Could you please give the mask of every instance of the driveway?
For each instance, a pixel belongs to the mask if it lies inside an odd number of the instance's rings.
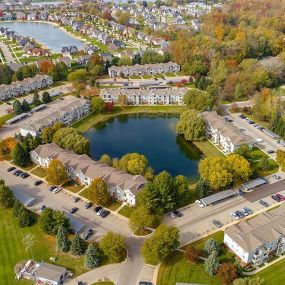
[[[0,48],[2,51],[5,58],[8,64],[9,63],[14,63],[16,62],[11,53],[7,45],[0,41]]]

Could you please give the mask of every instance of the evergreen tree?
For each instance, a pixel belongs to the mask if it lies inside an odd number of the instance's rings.
[[[23,207],[23,208],[20,212],[18,216],[18,220],[20,228],[21,227],[27,227],[33,225],[35,222],[35,217],[33,213],[27,209]]]
[[[92,269],[98,267],[99,264],[101,259],[101,254],[96,244],[92,243],[90,244],[89,244],[88,248],[85,254],[85,267],[88,269]]]
[[[30,109],[30,107],[27,101],[24,99],[22,102],[21,107],[23,112],[28,112]]]
[[[219,261],[217,255],[217,254],[215,251],[211,253],[209,257],[205,260],[204,264],[205,268],[205,270],[209,275],[214,276],[217,272],[219,268]]]
[[[14,99],[13,106],[13,110],[16,114],[17,115],[21,114],[22,112],[23,114],[22,106],[20,102],[16,99],[15,101]]]
[[[87,247],[87,243],[78,235],[80,234],[76,234],[73,239],[71,243],[70,249],[72,254],[76,256],[80,256],[85,254]]]
[[[49,92],[45,91],[44,93],[43,91],[42,98],[43,103],[48,103],[52,101],[50,96]]]
[[[60,225],[58,229],[57,235],[56,238],[56,250],[59,252],[68,252],[70,247],[70,241],[68,240],[67,231],[66,227],[65,227],[62,225]]]
[[[204,250],[206,251],[208,255],[212,254],[214,251],[218,255],[220,251],[220,246],[216,240],[212,238],[210,238],[206,241]]]
[[[34,92],[33,98],[33,102],[32,102],[34,106],[38,106],[42,103],[40,99],[39,98],[39,94],[37,90]]]
[[[212,190],[209,182],[205,179],[200,179],[196,185],[195,190],[197,194],[198,194],[200,198],[203,198],[212,194]]]
[[[15,201],[13,193],[5,184],[0,184],[0,207],[9,208],[13,207]]]
[[[29,154],[26,148],[21,145],[23,144],[17,143],[12,153],[13,161],[16,165],[23,167],[27,165],[30,160]]]
[[[20,213],[25,209],[23,205],[17,200],[15,200],[13,207],[13,214],[15,217],[19,217]]]

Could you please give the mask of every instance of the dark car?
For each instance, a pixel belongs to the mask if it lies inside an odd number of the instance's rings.
[[[43,183],[43,181],[41,180],[36,180],[34,183],[35,186],[37,186]]]
[[[85,284],[81,281],[79,281],[78,280],[77,285],[83,285]]]
[[[280,202],[281,201],[278,197],[277,195],[271,195],[271,198],[277,202]]]
[[[94,210],[99,217],[100,214],[102,210],[103,212],[103,207],[101,206],[96,206]]]
[[[74,202],[77,203],[80,199],[80,197],[74,197]]]
[[[243,213],[247,213],[247,215],[249,215],[253,214],[253,212],[250,208],[246,207],[245,206],[242,210]]]
[[[269,205],[266,201],[262,200],[259,200],[259,202],[262,206],[267,207],[269,207]]]
[[[78,208],[77,207],[73,207],[70,211],[71,214],[73,214],[78,211]]]
[[[239,118],[244,119],[246,118],[246,116],[242,114],[241,115],[240,113]]]
[[[9,167],[7,170],[7,172],[10,172],[16,169],[16,167]]]
[[[171,218],[174,219],[178,217],[182,217],[182,213],[180,211],[176,210],[175,210],[171,212],[170,215]]]
[[[222,226],[221,222],[217,220],[213,220],[212,222],[217,228],[221,228]]]
[[[21,170],[18,170],[14,172],[15,177],[16,176],[18,176],[23,172]]]
[[[22,172],[22,174],[21,172],[19,176],[24,179],[30,176],[31,175],[25,172]]]
[[[51,192],[58,187],[56,186],[51,186],[49,189],[50,193]]]
[[[144,281],[142,281],[138,283],[140,284],[138,285],[153,285],[153,283]]]
[[[87,202],[88,203],[85,203],[84,207],[86,208],[84,209],[89,209],[92,205],[92,203],[91,202]]]
[[[93,229],[89,229],[88,231],[83,234],[83,239],[86,240],[92,235],[94,234],[94,230]]]
[[[240,218],[244,218],[245,216],[245,214],[241,211],[236,211],[237,216]]]
[[[42,205],[40,209],[41,213],[42,212],[47,208],[46,205]]]
[[[274,150],[270,150],[266,152],[269,154],[272,154],[276,152]]]
[[[105,209],[104,209],[100,212],[100,216],[103,218],[107,217],[110,213],[110,211]]]

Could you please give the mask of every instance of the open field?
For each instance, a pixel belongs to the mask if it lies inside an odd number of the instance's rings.
[[[121,215],[127,218],[131,218],[130,217],[133,212],[135,208],[125,205],[117,212]]]

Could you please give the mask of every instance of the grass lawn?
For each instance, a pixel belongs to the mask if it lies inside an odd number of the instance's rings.
[[[42,167],[38,167],[34,169],[30,172],[33,174],[41,178],[44,178],[46,176],[46,172]]]
[[[87,116],[81,120],[72,125],[72,127],[77,128],[79,131],[84,132],[88,131],[91,128],[98,123],[106,121],[111,118],[115,117],[119,115],[123,115],[143,113],[150,114],[179,114],[188,109],[184,106],[170,106],[162,105],[160,106],[115,106],[114,110],[110,113],[106,113],[95,115],[97,114],[91,114]]]
[[[152,79],[155,77],[152,75],[143,75],[142,78],[145,79]]]
[[[77,276],[87,271],[83,268],[84,262],[84,257],[74,258],[67,254],[57,254],[55,251],[55,238],[44,234],[37,224],[31,227],[23,228],[19,228],[17,220],[12,216],[12,211],[0,208],[0,252],[1,250],[0,259],[0,276],[1,284],[13,285],[22,284],[35,284],[28,281],[19,281],[15,280],[14,267],[18,262],[26,259],[33,258],[38,261],[43,260],[49,262],[49,257],[56,257],[57,259],[55,264],[63,266],[72,271]],[[33,234],[35,242],[31,252],[26,251],[23,239],[28,234]]]
[[[4,125],[6,121],[16,116],[17,115],[13,112],[11,113],[10,113],[0,117],[0,127]],[[7,107],[8,109],[8,104]]]
[[[174,285],[178,282],[195,283],[211,285],[221,285],[220,281],[216,277],[212,277],[208,275],[205,271],[203,262],[196,264],[189,263],[184,257],[182,252],[176,252],[169,263],[161,265],[158,274],[157,285]],[[207,237],[192,243],[193,246],[202,250],[204,247],[206,240],[211,237],[217,240],[221,245],[223,241],[224,232],[220,231]],[[227,262],[234,261],[234,255],[226,250],[225,248],[222,248],[220,256],[220,262]]]
[[[165,79],[165,78],[164,74],[155,74],[154,77],[157,78]]]
[[[140,76],[131,76],[130,79],[142,79],[142,77]]]
[[[175,77],[177,76],[173,73],[165,73],[164,75],[167,77]]]
[[[74,193],[77,193],[84,188],[84,186],[76,183],[75,181],[71,180],[67,182],[62,186],[66,189]]]
[[[13,160],[11,163],[16,167],[25,171],[29,171],[37,166],[35,165],[37,164],[35,164],[31,162],[26,166],[22,167],[19,166],[13,163]]]
[[[207,140],[203,140],[205,141],[197,141],[193,142],[194,145],[201,150],[201,151],[206,157],[211,156],[215,156],[224,157],[224,154],[216,147],[209,141]]]
[[[253,278],[258,277],[262,278],[265,282],[266,285],[269,285],[284,284],[285,276],[285,259],[282,260],[272,265],[258,273],[250,277]]]
[[[130,218],[131,215],[135,209],[135,208],[125,205],[117,212],[121,215],[125,217]]]
[[[152,231],[148,229],[142,228],[144,229],[138,229],[135,231],[134,232],[135,235],[140,236],[145,236],[151,233]]]
[[[115,200],[111,201],[108,205],[104,206],[112,211],[116,211],[122,204],[121,202]]]
[[[101,281],[103,282],[98,282],[91,284],[94,285],[115,285],[113,282],[109,281]]]

